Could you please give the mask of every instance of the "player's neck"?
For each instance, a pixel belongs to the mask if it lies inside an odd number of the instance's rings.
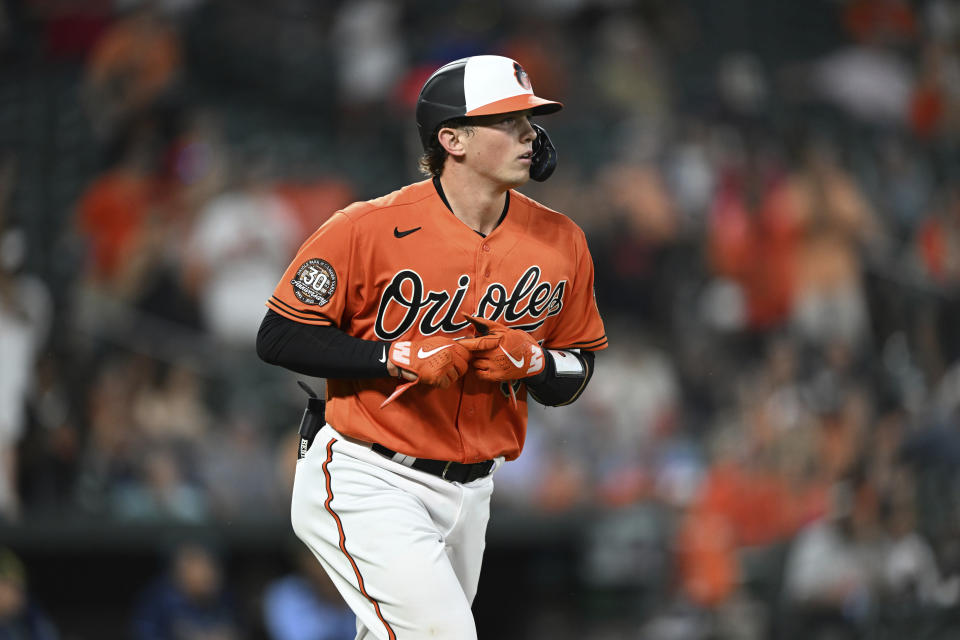
[[[503,213],[507,188],[485,184],[474,180],[467,180],[456,172],[445,172],[439,179],[451,209],[456,217],[475,231],[487,235],[495,228]]]

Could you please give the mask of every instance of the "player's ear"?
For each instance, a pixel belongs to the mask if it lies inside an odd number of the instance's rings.
[[[463,142],[464,130],[459,128],[449,127],[441,127],[437,133],[439,142],[444,149],[452,156],[463,156],[465,153]]]

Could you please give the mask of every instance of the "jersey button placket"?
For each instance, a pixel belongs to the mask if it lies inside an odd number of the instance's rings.
[[[491,275],[491,271],[489,267],[489,256],[481,257],[481,272],[484,278],[489,279]],[[481,251],[484,253],[491,253],[491,248],[489,242],[484,242],[481,246]]]

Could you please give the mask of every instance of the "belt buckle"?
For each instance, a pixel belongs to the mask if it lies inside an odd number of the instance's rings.
[[[440,476],[442,480],[447,480],[446,475],[450,467],[453,463],[452,461],[448,461],[444,467],[444,468]]]

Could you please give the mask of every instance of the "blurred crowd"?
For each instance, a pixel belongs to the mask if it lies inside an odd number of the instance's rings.
[[[421,82],[441,63],[472,53],[500,53],[521,60],[541,95],[562,99],[566,109],[547,123],[561,154],[556,177],[522,191],[572,217],[586,231],[596,265],[596,293],[611,341],[583,398],[562,410],[532,406],[526,452],[497,473],[496,507],[555,514],[599,509],[603,515],[583,554],[581,576],[598,594],[632,599],[612,617],[579,610],[576,624],[543,617],[543,637],[782,638],[899,638],[897,628],[956,634],[960,601],[960,181],[960,3],[953,0],[684,3],[575,0],[420,2],[228,2],[224,0],[105,0],[91,3],[7,2],[0,18],[0,152],[0,521],[17,524],[54,515],[131,522],[213,523],[248,518],[285,519],[295,454],[293,427],[304,401],[291,376],[256,361],[252,343],[269,295],[298,245],[333,212],[354,200],[375,197],[416,179],[417,140],[412,111]],[[138,619],[139,638],[171,637],[148,629],[165,596],[158,595]],[[13,95],[46,79],[41,128],[32,102]],[[289,584],[274,597],[297,597]]]
[[[287,561],[279,563],[272,574],[264,578],[247,594],[237,587],[216,542],[193,534],[175,542],[159,557],[160,565],[133,593],[131,606],[112,614],[123,618],[121,636],[143,640],[235,640],[264,637],[274,640],[348,640],[355,636],[355,617],[343,601],[332,582],[308,549],[299,544],[289,549]],[[7,548],[0,548],[0,637],[11,640],[57,640],[62,637],[90,637],[86,631],[63,627],[32,594],[24,561]],[[114,625],[111,634],[120,630]]]

